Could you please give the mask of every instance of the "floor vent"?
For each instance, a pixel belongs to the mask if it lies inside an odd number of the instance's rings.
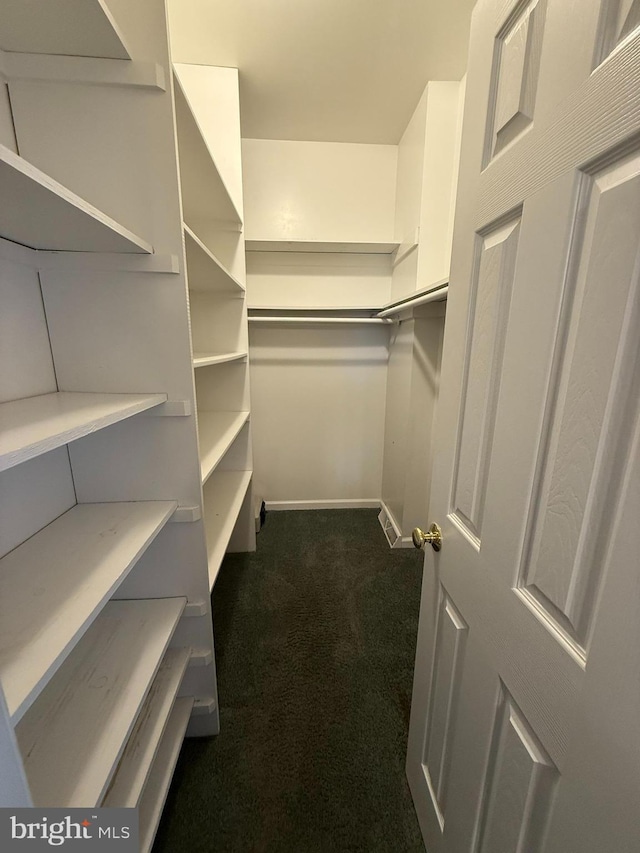
[[[382,507],[378,516],[378,520],[388,541],[391,548],[395,548],[399,546],[400,535],[397,531],[393,522],[385,507]]]

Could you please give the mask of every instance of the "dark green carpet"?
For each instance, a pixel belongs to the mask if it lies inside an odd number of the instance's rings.
[[[250,853],[329,853],[333,851],[424,853],[421,838],[404,773],[404,768],[421,579],[422,555],[412,550],[390,550],[377,521],[377,510],[335,510],[321,511],[271,512],[259,536],[257,554],[226,556],[213,597],[222,732],[217,738],[185,741],[154,848],[154,853]]]

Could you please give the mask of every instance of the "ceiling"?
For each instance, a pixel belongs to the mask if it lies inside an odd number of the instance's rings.
[[[397,143],[428,80],[458,80],[465,72],[470,16],[475,0],[169,0],[172,51],[175,61],[239,67],[242,137],[341,142]]]

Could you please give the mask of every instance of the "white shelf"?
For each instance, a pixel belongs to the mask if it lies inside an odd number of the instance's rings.
[[[18,721],[96,617],[101,609],[176,509],[177,502],[154,501],[76,505],[0,560],[0,678],[13,724]]]
[[[247,351],[240,352],[225,352],[193,353],[193,367],[197,368],[225,363],[237,360],[245,360],[247,357]]]
[[[67,392],[58,392],[0,404],[0,472],[53,449],[161,404],[167,401],[167,394],[114,394]]]
[[[130,55],[122,36],[104,0],[28,0],[4,0],[0,6],[0,48],[7,51],[121,59],[129,59]]]
[[[166,729],[139,805],[140,853],[149,853],[152,847],[161,815],[194,703],[193,698],[180,698],[176,702],[168,722]]]
[[[245,239],[245,249],[249,252],[265,252],[342,253],[365,254],[392,254],[400,244],[396,242],[333,242],[290,240],[259,240]]]
[[[204,484],[211,475],[249,418],[249,411],[239,412],[198,412],[198,422],[202,484]]]
[[[242,219],[234,203],[226,185],[216,165],[197,121],[191,109],[181,83],[178,70],[174,68],[176,114],[180,172],[185,220],[192,225],[200,221],[220,220],[242,225]]]
[[[186,598],[132,601],[113,601],[109,603],[16,727],[16,732],[34,804],[39,807],[91,807],[101,802],[186,603]]]
[[[154,247],[3,145],[0,145],[0,195],[2,202],[0,209],[0,237],[35,249],[79,252],[152,253]]]
[[[417,290],[412,294],[388,304],[376,316],[380,318],[387,318],[401,313],[409,309],[413,309],[432,302],[446,301],[448,294],[448,279],[444,279]]]
[[[207,543],[210,587],[212,590],[252,476],[252,471],[219,471],[212,475],[207,484],[204,515]]]
[[[102,803],[102,807],[137,807],[152,766],[158,752],[179,689],[190,658],[190,649],[168,649],[141,710],[120,761],[116,774]]]
[[[245,287],[216,257],[198,237],[189,226],[183,223],[187,263],[187,270],[190,290],[195,291],[245,293]]]

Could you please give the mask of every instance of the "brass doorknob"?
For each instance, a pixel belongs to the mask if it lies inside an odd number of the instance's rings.
[[[435,551],[440,551],[442,546],[442,531],[438,524],[432,522],[427,533],[423,532],[419,527],[414,528],[412,535],[413,544],[418,549],[422,549],[425,544],[430,544]]]

